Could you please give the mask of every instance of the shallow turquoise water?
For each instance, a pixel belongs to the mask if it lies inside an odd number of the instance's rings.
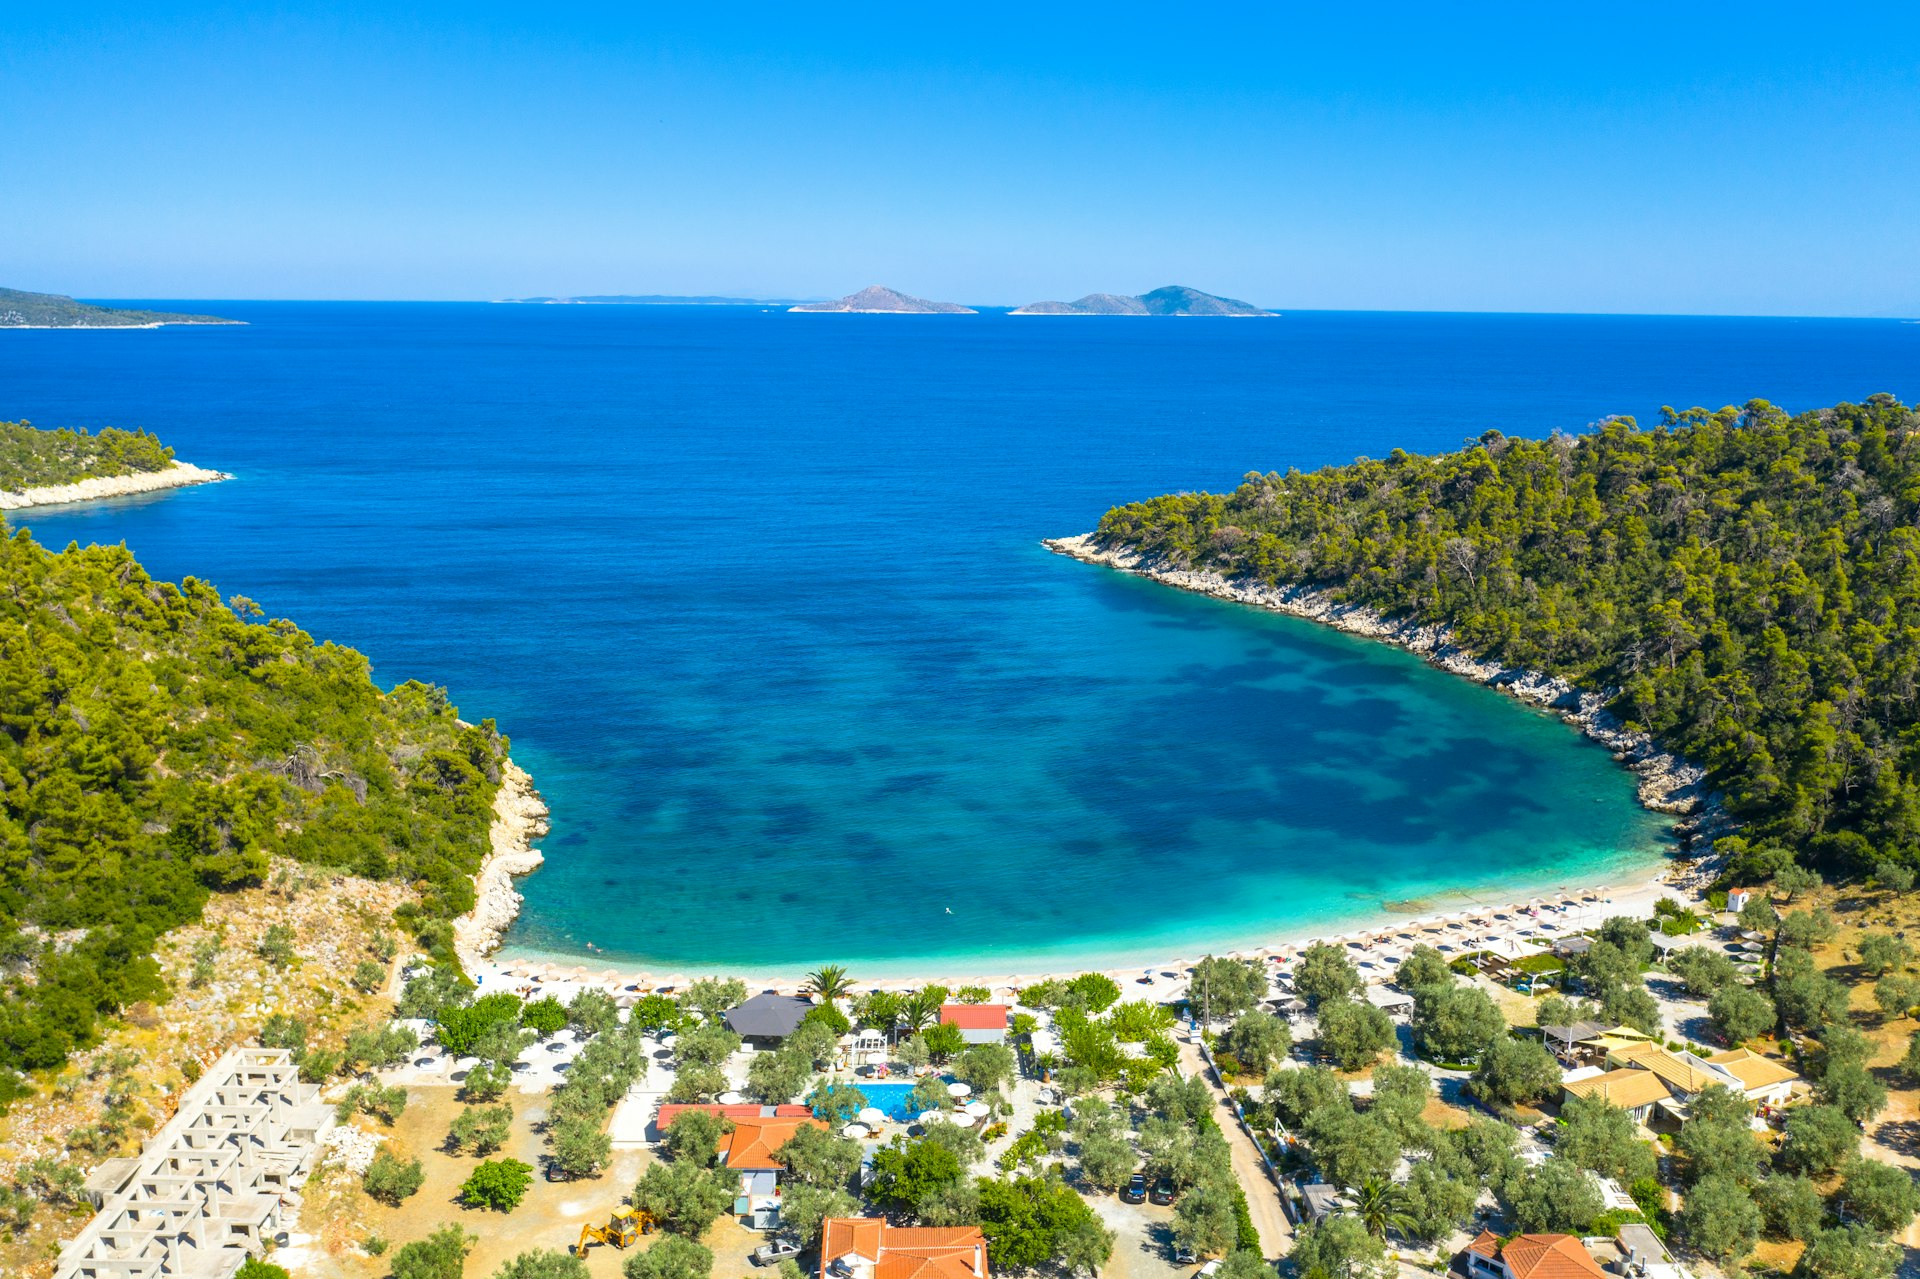
[[[586,946],[657,969],[791,970],[839,959],[863,976],[1043,960],[1183,955],[1370,915],[1382,902],[1587,884],[1657,857],[1663,824],[1634,806],[1630,777],[1562,724],[1382,646],[1050,556],[1037,539],[1090,529],[1109,504],[1175,489],[1231,486],[1244,471],[1454,446],[1491,425],[1516,433],[1578,428],[1604,414],[1768,396],[1796,408],[1882,391],[1920,395],[1920,328],[1887,323],[1550,317],[1306,315],[1256,323],[1042,322],[980,317],[792,316],[720,309],[196,303],[255,321],[247,329],[0,333],[0,415],[57,424],[151,426],[194,462],[237,472],[234,483],[26,517],[44,541],[125,539],[156,574],[201,576],[372,656],[382,682],[416,677],[447,685],[468,717],[495,716],[554,807],[555,825],[511,945],[574,954]]]

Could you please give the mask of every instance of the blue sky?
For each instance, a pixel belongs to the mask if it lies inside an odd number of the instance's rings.
[[[878,281],[932,297],[993,304],[1184,283],[1282,308],[1915,315],[1920,304],[1920,5],[1892,6],[1405,6],[879,6],[817,14],[812,6],[493,6],[478,0],[458,7],[13,5],[0,12],[0,151],[10,193],[0,207],[0,284],[102,297],[461,298],[611,292],[832,296]]]

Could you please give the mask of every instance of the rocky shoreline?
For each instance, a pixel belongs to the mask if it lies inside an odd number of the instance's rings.
[[[501,784],[494,800],[494,819],[489,832],[491,849],[474,879],[477,903],[472,911],[454,920],[454,948],[463,967],[471,973],[495,949],[521,909],[523,898],[514,886],[514,879],[531,873],[544,863],[543,853],[532,845],[550,830],[550,810],[533,785],[530,775],[509,759],[503,763]]]
[[[182,462],[176,462],[166,470],[86,479],[64,485],[43,486],[10,491],[0,490],[0,511],[17,510],[137,494],[228,480],[232,475]]]
[[[1578,688],[1563,678],[1482,659],[1455,641],[1450,627],[1389,618],[1370,608],[1335,600],[1327,590],[1297,584],[1274,586],[1253,579],[1231,579],[1214,572],[1179,568],[1128,549],[1101,545],[1095,533],[1042,540],[1047,549],[1078,560],[1142,576],[1173,587],[1292,615],[1405,648],[1441,669],[1503,691],[1526,703],[1550,710],[1613,753],[1615,759],[1636,773],[1638,801],[1650,810],[1687,819],[1675,826],[1685,845],[1721,832],[1728,822],[1715,797],[1707,791],[1705,769],[1660,748],[1649,735],[1626,728],[1606,707],[1607,695]]]

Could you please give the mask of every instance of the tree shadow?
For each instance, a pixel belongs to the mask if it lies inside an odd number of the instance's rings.
[[[1898,1154],[1920,1157],[1920,1119],[1892,1120],[1880,1125],[1874,1132],[1874,1139],[1882,1145]]]

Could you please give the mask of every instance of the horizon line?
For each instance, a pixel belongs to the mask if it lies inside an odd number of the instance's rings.
[[[82,296],[67,294],[73,301],[98,305],[181,303],[303,304],[310,305],[498,305],[560,308],[567,307],[618,309],[671,308],[714,310],[757,307],[786,307],[806,302],[839,300],[794,298],[756,299],[722,302],[662,302],[628,303],[575,302],[571,298],[605,296],[651,296],[612,294],[549,295],[560,300],[549,302],[496,297],[320,298],[292,297]],[[1288,315],[1366,315],[1689,319],[1846,320],[1920,323],[1920,313],[1772,313],[1693,311],[1613,311],[1323,307],[1288,307],[1254,304],[1273,313],[1268,318],[1284,318]],[[1068,314],[1021,317],[1039,319],[1217,319],[1262,318],[1243,316],[1117,316]],[[1032,303],[963,302],[983,314],[1013,310]],[[865,314],[928,318],[965,319],[965,315],[931,315],[913,312],[859,312]],[[650,295],[676,298],[729,295]],[[853,314],[857,313],[816,312],[803,314]]]

